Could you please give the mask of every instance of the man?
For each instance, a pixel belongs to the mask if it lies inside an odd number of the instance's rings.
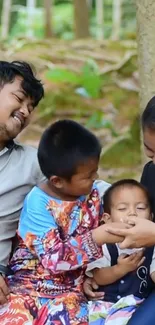
[[[9,292],[5,282],[5,275],[7,275],[9,271],[7,266],[12,249],[12,240],[15,235],[20,214],[24,199],[26,195],[31,189],[36,184],[43,180],[43,176],[39,168],[37,157],[37,150],[29,146],[24,146],[13,141],[13,140],[29,123],[32,112],[44,95],[44,90],[41,82],[37,79],[28,63],[15,61],[10,63],[4,61],[0,61],[0,304],[4,304],[7,300]]]

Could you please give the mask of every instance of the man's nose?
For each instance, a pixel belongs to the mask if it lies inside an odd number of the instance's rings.
[[[24,103],[23,104],[19,111],[20,111],[20,112],[26,119],[28,117],[30,113],[29,112],[27,105]]]

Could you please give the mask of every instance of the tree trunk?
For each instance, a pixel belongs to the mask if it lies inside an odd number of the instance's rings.
[[[51,13],[51,9],[53,4],[53,0],[44,0],[45,17],[45,37],[47,38],[51,38],[53,35],[52,30],[51,17],[52,17]]]
[[[155,31],[155,0],[136,0],[137,18],[137,31],[138,49],[139,69],[140,91],[140,103],[141,111],[145,110],[146,105],[151,98],[151,97],[155,95],[155,39],[154,35]]]
[[[11,8],[12,0],[3,0],[2,14],[1,25],[1,35],[2,39],[4,39],[8,37],[9,31],[10,20],[11,12]]]
[[[36,0],[27,0],[27,22],[28,26],[27,31],[27,37],[32,38],[34,37],[33,24],[34,15],[36,4]]]
[[[155,41],[154,37],[155,25],[155,0],[136,0],[137,29],[138,52],[139,70],[140,94],[140,113],[144,110],[148,102],[155,94]],[[146,163],[146,157],[143,153],[142,160],[143,164]],[[142,146],[142,154],[143,152],[143,143]]]
[[[97,30],[97,39],[102,40],[104,37],[104,0],[96,0],[96,14]]]
[[[121,25],[121,12],[122,0],[113,0],[113,16],[112,20],[113,18],[112,25],[113,23],[112,32],[112,39],[115,40],[119,40]]]
[[[90,36],[89,31],[89,11],[87,3],[87,0],[74,0],[74,12],[75,30],[75,34],[76,38],[87,38]]]
[[[93,5],[93,0],[87,0],[87,4],[90,11],[91,10]]]

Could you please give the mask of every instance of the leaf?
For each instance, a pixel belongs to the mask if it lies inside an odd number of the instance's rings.
[[[98,98],[100,97],[100,93],[102,85],[102,81],[95,64],[90,63],[90,61],[86,63],[82,69],[82,73],[81,80],[82,86],[92,98]]]
[[[102,127],[103,112],[99,111],[95,111],[97,112],[94,112],[88,120],[86,124],[87,127],[89,128],[93,128],[98,129]]]
[[[80,82],[80,76],[74,72],[66,69],[54,68],[56,69],[54,69],[47,71],[45,75],[48,80],[59,83],[69,83],[74,85],[78,85]]]
[[[117,137],[118,135],[118,134],[115,130],[113,125],[111,121],[104,119],[104,115],[102,111],[96,111],[88,120],[86,124],[87,127],[90,128],[100,129],[101,128],[109,129],[111,132],[112,136]]]

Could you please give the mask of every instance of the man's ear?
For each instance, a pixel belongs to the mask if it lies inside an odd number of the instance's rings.
[[[111,222],[111,218],[110,214],[106,213],[103,213],[102,220],[105,222],[103,223],[107,223]]]
[[[50,183],[55,187],[59,189],[61,189],[63,186],[63,181],[61,177],[57,176],[51,176],[50,179]]]

